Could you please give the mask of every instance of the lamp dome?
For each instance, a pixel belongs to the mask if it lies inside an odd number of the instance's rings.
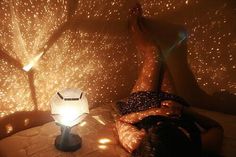
[[[75,125],[82,121],[89,112],[88,102],[84,92],[82,90],[73,88],[69,88],[58,92],[52,97],[51,102],[51,112],[53,119],[54,117],[55,122],[61,124],[61,125],[70,126],[70,127]]]

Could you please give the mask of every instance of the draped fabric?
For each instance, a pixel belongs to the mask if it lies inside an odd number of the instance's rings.
[[[62,89],[72,87],[81,89],[87,93],[91,107],[100,103],[104,103],[117,100],[128,95],[135,81],[137,75],[140,57],[136,53],[135,46],[132,42],[129,35],[127,22],[128,10],[136,1],[118,0],[32,0],[27,1],[21,0],[1,0],[0,5],[0,97],[0,118],[18,111],[49,110],[49,101],[53,93]],[[228,92],[232,94],[236,94],[236,64],[235,60],[236,56],[235,12],[236,6],[233,0],[165,0],[141,0],[140,2],[143,8],[144,16],[154,19],[159,18],[171,23],[176,23],[184,26],[188,33],[188,46],[186,59],[197,83],[202,90],[208,94],[212,94],[216,92]],[[30,71],[23,70],[24,66],[35,60],[36,55],[36,63]]]

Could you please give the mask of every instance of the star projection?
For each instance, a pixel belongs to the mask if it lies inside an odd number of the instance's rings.
[[[0,3],[0,79],[0,118],[18,111],[44,110],[49,110],[49,102],[50,98],[55,92],[65,88],[79,88],[86,92],[91,106],[90,107],[103,103],[108,103],[123,97],[127,96],[131,89],[137,76],[137,71],[139,64],[139,58],[136,54],[135,46],[132,42],[128,30],[128,21],[127,23],[128,10],[136,1],[116,0],[32,0],[27,1],[23,0],[2,0]],[[206,93],[211,94],[218,91],[227,91],[236,95],[236,64],[235,15],[236,6],[233,1],[211,0],[207,1],[201,0],[140,0],[143,9],[145,17],[153,18],[160,17],[171,23],[177,23],[186,27],[188,34],[188,52],[187,57],[189,65],[199,85]],[[30,67],[26,67],[30,62],[35,62]]]

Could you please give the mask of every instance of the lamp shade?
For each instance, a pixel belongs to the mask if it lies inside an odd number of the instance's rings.
[[[87,99],[84,92],[79,89],[69,88],[70,89],[65,89],[56,93],[52,98],[51,101],[51,109],[52,117],[54,118],[55,122],[60,124],[63,125],[71,127],[77,124],[82,121],[89,112],[88,103]]]

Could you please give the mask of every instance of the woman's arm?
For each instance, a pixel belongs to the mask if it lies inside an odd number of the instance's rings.
[[[166,107],[163,107],[159,108],[152,108],[144,111],[136,112],[124,115],[119,118],[120,121],[127,123],[132,124],[136,123],[149,116],[164,116],[168,117],[170,116],[174,116],[175,113],[172,108]]]
[[[139,130],[134,126],[130,124],[123,122],[119,120],[117,120],[116,123],[116,127],[119,139],[120,142],[123,147],[130,153],[134,151],[139,145],[141,141],[145,135],[145,131],[143,130]]]
[[[201,133],[202,146],[203,152],[216,154],[220,152],[223,140],[223,131],[224,133],[222,126],[217,122],[211,119],[196,112],[191,109],[186,109],[184,113],[194,117],[198,124],[206,130]]]

